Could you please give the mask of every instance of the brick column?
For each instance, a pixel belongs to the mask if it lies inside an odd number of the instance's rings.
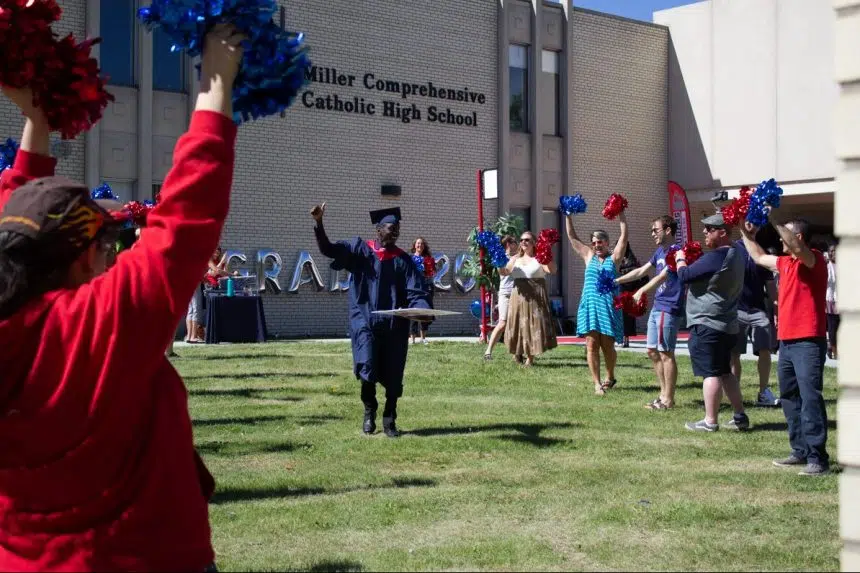
[[[840,530],[843,546],[841,562],[843,571],[860,571],[860,356],[851,352],[860,342],[860,294],[856,288],[860,277],[860,220],[856,217],[860,209],[860,0],[833,0],[837,18],[834,32],[835,78],[841,88],[834,121],[835,150],[841,163],[837,179],[837,189],[835,199],[835,233],[841,238],[837,268],[837,298],[842,320],[840,331],[840,366],[838,374],[841,390],[838,406],[839,433],[838,440],[838,457],[844,471],[840,477]]]

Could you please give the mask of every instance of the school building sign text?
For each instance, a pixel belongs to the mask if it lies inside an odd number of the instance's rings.
[[[474,106],[485,105],[486,97],[484,93],[472,91],[468,87],[456,88],[438,86],[432,82],[418,83],[400,81],[377,77],[375,73],[367,72],[360,76],[341,72],[334,68],[313,66],[306,73],[306,79],[312,84],[321,84],[337,87],[356,89],[385,94],[381,99],[340,93],[320,93],[311,87],[302,93],[301,100],[304,107],[324,111],[391,118],[406,124],[422,121],[449,126],[477,127],[478,115],[476,110],[464,111],[446,106],[447,102]],[[435,100],[433,104],[421,107],[414,102],[414,97]]]

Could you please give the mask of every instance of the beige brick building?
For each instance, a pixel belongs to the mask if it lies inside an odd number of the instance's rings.
[[[860,296],[856,287],[860,274],[860,223],[856,214],[860,208],[860,0],[832,0],[837,19],[835,38],[835,79],[840,85],[840,95],[834,117],[836,154],[841,163],[836,194],[835,229],[841,240],[838,259],[837,294],[842,321],[839,335],[842,348],[858,348],[853,345],[860,342]],[[843,542],[842,571],[860,571],[860,446],[860,359],[850,351],[840,354],[839,382],[842,390],[838,404],[839,433],[838,442],[839,462],[845,467],[840,479],[840,529]]]
[[[366,2],[295,0],[281,3],[287,27],[305,32],[317,75],[286,115],[242,125],[239,136],[231,213],[222,240],[224,248],[244,254],[248,262],[237,266],[255,273],[257,252],[268,249],[281,255],[280,291],[263,293],[270,334],[289,337],[343,335],[346,331],[346,294],[330,289],[331,273],[315,247],[308,210],[318,201],[328,201],[327,226],[332,239],[372,235],[367,210],[397,205],[403,209],[402,246],[423,235],[437,256],[447,255],[437,281],[449,289],[436,294],[437,307],[467,313],[433,324],[436,334],[474,333],[478,323],[467,311],[478,292],[457,276],[470,230],[476,223],[476,170],[498,169],[499,195],[483,204],[487,224],[506,211],[523,214],[532,230],[562,226],[557,209],[559,195],[580,192],[590,203],[589,213],[576,219],[583,231],[604,227],[616,238],[619,228],[599,215],[608,194],[621,191],[631,200],[632,245],[640,260],[647,260],[653,248],[646,232],[649,219],[666,211],[668,30],[664,27],[574,8],[569,1],[420,0],[409,8],[382,0]],[[116,99],[95,129],[74,141],[54,145],[61,172],[94,187],[106,180],[123,200],[152,198],[171,165],[173,145],[187,124],[194,98],[193,64],[170,52],[164,37],[146,33],[133,18],[138,0],[59,0],[64,12],[60,31],[105,38],[98,53]],[[553,297],[562,300],[566,314],[575,314],[584,269],[564,242],[559,258],[561,273],[551,286]],[[299,253],[310,253],[325,284],[322,290],[307,283],[288,293]],[[0,136],[18,138],[22,120],[7,102],[0,100]],[[382,195],[383,186],[399,187],[399,195]],[[437,90],[460,92],[442,99]]]

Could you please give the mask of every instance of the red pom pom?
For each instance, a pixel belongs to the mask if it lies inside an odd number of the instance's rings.
[[[688,265],[692,264],[703,255],[703,251],[700,243],[696,241],[688,242],[684,247],[684,252],[686,261]]]
[[[721,210],[725,221],[729,225],[733,226],[739,224],[746,218],[749,208],[750,197],[752,192],[748,186],[745,186],[740,189],[740,193],[739,197],[735,199],[726,207]]]
[[[132,201],[125,204],[124,210],[128,212],[132,221],[133,221],[135,225],[141,226],[145,226],[149,212],[154,208],[137,201]]]
[[[628,207],[628,202],[621,194],[613,193],[608,199],[602,213],[605,218],[610,220],[614,219]]]
[[[435,276],[436,272],[436,267],[435,258],[431,256],[426,256],[423,258],[424,274],[425,278],[431,278]]]
[[[207,273],[204,277],[204,282],[205,282],[207,286],[209,286],[213,288],[217,288],[218,286],[218,282],[217,278],[213,275]]]
[[[16,88],[22,88],[42,80],[45,63],[49,61],[54,48],[54,36],[50,26],[60,18],[61,10],[54,0],[42,0],[33,2],[29,0],[0,0],[0,44],[3,48],[2,63],[0,63],[0,84]]]
[[[694,263],[697,259],[701,257],[703,253],[702,248],[700,243],[695,240],[684,245],[684,248],[679,248],[678,245],[673,245],[669,250],[665,259],[666,265],[671,272],[677,272],[677,264],[675,257],[678,251],[683,251],[684,255],[685,261],[688,266]]]
[[[535,258],[542,264],[549,264],[553,259],[552,250],[552,246],[561,240],[558,231],[555,229],[545,229],[540,232],[539,237],[535,246]]]
[[[545,241],[552,245],[560,241],[560,237],[559,233],[557,229],[543,229],[539,235],[538,242]]]
[[[59,131],[63,139],[72,139],[80,133],[90,129],[101,117],[104,109],[115,97],[106,91],[104,79],[100,77],[97,61],[90,56],[91,47],[101,39],[95,39],[77,43],[71,34],[55,44],[54,57],[46,63],[45,86],[35,94],[36,105],[42,108],[47,118],[52,131]]]
[[[632,292],[626,291],[615,297],[614,298],[614,304],[615,308],[620,310],[629,315],[636,317],[640,317],[644,315],[646,311],[648,302],[647,294],[643,294],[638,303],[635,302]]]

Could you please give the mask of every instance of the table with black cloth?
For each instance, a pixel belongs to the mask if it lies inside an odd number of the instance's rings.
[[[215,344],[223,342],[240,343],[249,343],[266,342],[266,327],[264,311],[261,296],[237,296],[229,297],[219,294],[206,294],[206,298],[205,343],[210,344]]]

